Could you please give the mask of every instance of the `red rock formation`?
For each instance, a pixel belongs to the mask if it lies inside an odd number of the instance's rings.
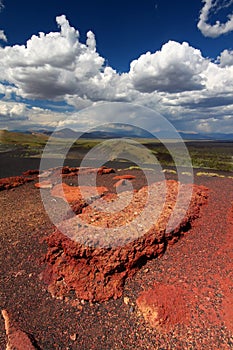
[[[55,185],[51,191],[51,195],[55,197],[58,197],[64,199],[64,195],[68,203],[71,203],[76,202],[83,199],[83,197],[87,197],[88,198],[95,197],[97,193],[100,196],[104,193],[108,191],[109,190],[105,187],[79,186],[80,187],[74,186],[70,186],[64,183],[63,184],[59,184]]]
[[[22,173],[23,176],[29,176],[38,175],[39,174],[39,170],[38,169],[34,169],[32,170],[28,170]]]
[[[97,174],[99,170],[99,168],[84,167],[80,167],[78,170],[78,174],[80,175],[93,174]]]
[[[169,241],[173,243],[185,232],[192,222],[199,214],[201,205],[206,202],[207,195],[205,188],[194,185],[192,201],[188,210],[181,205],[179,213],[184,216],[178,226],[170,232],[166,232],[167,223],[175,205],[178,185],[174,180],[152,184],[149,188],[145,187],[133,194],[133,198],[127,206],[119,211],[109,213],[98,210],[99,200],[78,211],[79,215],[74,218],[66,220],[60,225],[60,230],[56,229],[52,235],[47,239],[48,245],[48,251],[45,259],[47,266],[43,276],[48,285],[48,289],[54,297],[62,298],[72,290],[76,292],[77,298],[93,301],[102,301],[121,296],[125,279],[133,275],[147,260],[163,254]],[[156,195],[156,203],[149,205],[147,214],[140,222],[140,214],[143,215],[148,195],[148,189],[153,191]],[[163,186],[165,182],[167,189],[166,201],[163,207]],[[151,222],[154,210],[159,212],[159,219],[155,222]],[[184,199],[188,185],[181,185],[180,189]],[[122,192],[122,198],[127,202],[129,192]],[[107,195],[106,202],[110,202],[115,199],[116,195],[111,196]],[[73,200],[74,193],[69,200]],[[135,221],[139,217],[139,222]],[[60,190],[58,187],[58,195]]]
[[[108,168],[104,166],[100,167],[101,168],[83,167],[71,167],[65,166],[60,169],[56,170],[59,171],[57,174],[62,173],[62,177],[68,177],[76,175],[86,175],[95,173],[101,175],[106,174],[115,173],[115,170],[112,168]]]
[[[98,170],[98,174],[101,175],[106,174],[115,173],[115,170],[112,168],[108,168],[104,166],[102,168],[101,166]]]
[[[124,186],[126,184],[124,179],[121,179],[117,181],[114,185],[114,187],[119,188],[117,187]]]
[[[50,189],[54,186],[52,184],[49,180],[45,180],[43,181],[38,182],[40,183],[35,183],[35,187],[38,188],[46,189]]]
[[[30,178],[22,176],[13,176],[15,177],[1,178],[0,181],[0,191],[3,190],[9,190],[9,189],[17,187],[24,184],[25,183],[29,182],[34,180],[34,178]]]
[[[127,180],[131,180],[137,178],[133,175],[127,174],[123,175],[118,175],[113,177],[114,180],[119,180],[123,179]]]

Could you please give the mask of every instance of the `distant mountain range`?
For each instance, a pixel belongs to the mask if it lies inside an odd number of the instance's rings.
[[[185,140],[203,140],[222,141],[233,141],[233,133],[229,134],[219,133],[205,134],[201,134],[197,133],[197,134],[192,133],[188,133],[180,132],[180,136]]]
[[[106,128],[106,130],[94,130],[90,132],[83,132],[75,131],[69,128],[65,128],[60,130],[55,131],[51,131],[40,129],[41,130],[31,131],[27,131],[27,133],[33,133],[39,134],[37,133],[44,134],[49,136],[53,135],[53,137],[60,138],[73,138],[96,139],[101,139],[120,138],[124,137],[143,138],[153,138],[154,136],[150,133],[139,128],[131,128],[131,130],[127,130],[119,126],[118,128]]]
[[[80,138],[85,139],[106,139],[127,137],[132,138],[155,138],[153,134],[139,128],[124,128],[120,126],[117,128],[109,128],[105,130],[96,130],[89,132],[84,132],[75,131],[69,128],[65,128],[57,131],[52,131],[44,129],[32,130],[23,131],[15,130],[12,132],[19,132],[27,134],[41,135],[45,135],[49,136],[53,135],[53,137],[65,139],[67,138],[76,139]],[[218,133],[206,134],[192,133],[178,132],[182,139],[187,140],[226,141],[233,141],[233,133],[229,134]],[[171,134],[164,132],[159,132],[155,135],[162,139],[172,139]]]

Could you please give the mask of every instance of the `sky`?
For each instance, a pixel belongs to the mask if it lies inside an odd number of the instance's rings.
[[[120,0],[116,1],[110,0],[55,0],[31,2],[27,1],[0,0],[0,129],[17,130],[30,130],[69,127],[76,129],[97,125],[100,118],[97,112],[92,114],[88,108],[111,103],[115,105],[124,103],[128,111],[127,104],[149,108],[155,112],[150,114],[150,129],[157,129],[156,120],[157,112],[168,120],[178,131],[196,133],[233,133],[233,0]],[[124,113],[124,121],[129,124],[133,117]],[[85,109],[85,122],[81,115]],[[114,121],[118,121],[117,112]]]

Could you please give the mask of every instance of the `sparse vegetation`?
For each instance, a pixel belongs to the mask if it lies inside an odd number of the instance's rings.
[[[31,134],[27,134],[16,132],[9,132],[3,129],[0,133],[0,152],[11,151],[11,156],[14,156],[14,151],[17,150],[17,156],[24,158],[36,157],[40,157],[49,138],[50,145],[54,146],[54,157],[63,152],[65,146],[69,140],[62,138],[51,138],[47,135],[37,133]],[[186,145],[190,154],[193,168],[199,169],[227,171],[233,171],[233,142],[193,141],[187,141]],[[127,144],[115,141],[108,144],[111,150],[113,157],[109,160],[122,162],[128,160],[127,156],[131,156],[134,159],[140,158],[140,162],[143,169],[148,168],[157,161],[163,168],[175,167],[175,163],[168,149],[162,143],[157,140],[147,139],[137,139],[136,141],[142,144],[145,148],[142,147],[139,152],[137,147],[135,147],[129,143]],[[103,139],[78,139],[71,147],[66,158],[71,160],[82,159],[89,150],[107,140]],[[181,152],[177,152],[178,158],[176,161],[179,167],[186,167],[185,158]],[[173,141],[165,140],[174,151],[179,150],[180,144]],[[105,146],[100,145],[99,150],[99,156],[106,156],[105,151]]]
[[[163,169],[162,172],[167,173],[173,174],[177,174],[177,171],[172,169]]]
[[[183,175],[192,176],[192,173],[188,171],[185,171],[180,173]]]
[[[201,176],[216,177],[225,178],[225,175],[220,174],[211,172],[197,172],[196,176]]]
[[[0,130],[0,142],[1,144],[18,146],[22,146],[30,148],[46,146],[45,145],[49,137],[47,135],[41,134],[29,134],[17,132],[10,132],[6,130]]]

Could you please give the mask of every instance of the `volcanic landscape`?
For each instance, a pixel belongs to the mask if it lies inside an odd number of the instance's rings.
[[[228,172],[209,176],[195,171],[194,185],[178,184],[175,171],[168,171],[157,177],[156,181],[148,185],[146,181],[150,176],[150,169],[146,173],[139,169],[120,169],[113,167],[94,168],[67,167],[41,172],[37,170],[26,171],[20,176],[0,179],[1,223],[1,302],[0,343],[1,349],[26,349],[161,349],[233,349],[233,203],[232,178]],[[164,206],[156,222],[150,222],[151,217],[146,216],[148,231],[140,233],[138,229],[129,233],[125,227],[144,209],[148,187],[156,194],[156,206],[151,211],[162,205],[162,186],[166,186],[166,196]],[[193,191],[191,203],[187,211],[183,212],[182,204],[178,211],[183,218],[178,226],[170,232],[166,232],[166,225],[175,205],[178,187],[184,197],[190,185]],[[40,191],[51,195],[51,210],[56,210],[56,204],[68,202],[70,208],[61,219],[60,226],[55,227],[44,208]],[[129,195],[129,182],[133,188],[133,198],[125,208],[113,213],[102,213],[98,210],[99,200],[108,204],[115,201],[120,194],[125,201]],[[91,185],[85,189],[85,201],[77,182],[78,175],[87,177],[95,173],[97,181],[97,196]],[[108,229],[118,226],[118,235],[106,240]],[[62,179],[62,183],[56,183],[58,174]],[[99,235],[98,227],[102,227]]]

